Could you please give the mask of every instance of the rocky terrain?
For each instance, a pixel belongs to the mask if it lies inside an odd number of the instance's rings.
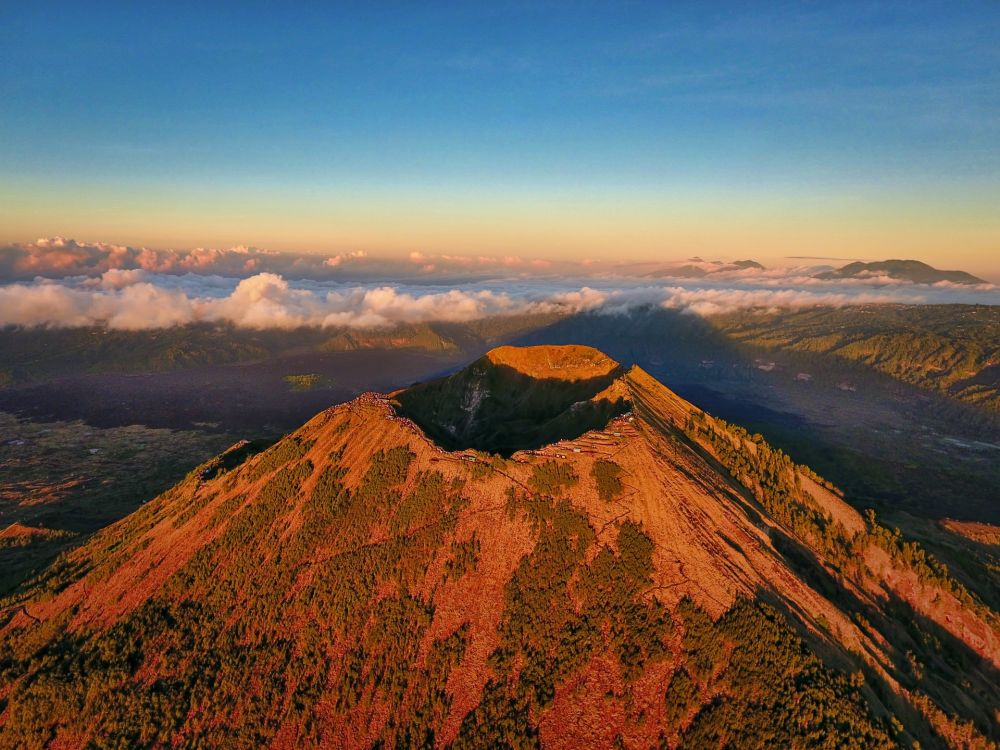
[[[243,443],[194,470],[181,483],[56,561],[46,572],[4,601],[0,626],[0,747],[166,746],[403,747],[992,747],[998,738],[1000,624],[993,608],[917,544],[847,505],[837,489],[763,440],[694,407],[637,367],[626,370],[594,349],[539,347],[497,350],[458,374],[386,396],[368,393],[319,415],[263,452]]]

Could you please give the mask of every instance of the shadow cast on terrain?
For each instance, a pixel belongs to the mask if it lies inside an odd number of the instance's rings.
[[[496,364],[484,358],[465,370],[450,376],[412,386],[396,395],[395,404],[398,412],[418,425],[431,439],[448,450],[475,449],[507,456],[519,450],[537,449],[553,442],[575,438],[592,429],[599,429],[629,408],[623,398],[596,397],[624,373],[621,365],[604,374],[580,380],[534,377],[505,364]]]
[[[766,349],[735,341],[701,316],[650,306],[624,314],[580,313],[517,337],[514,345],[577,344],[595,347],[626,366],[637,364],[670,389],[712,415],[761,433],[770,444],[783,450],[797,462],[806,464],[847,492],[847,499],[859,508],[904,509],[925,517],[1000,522],[1000,508],[993,500],[993,489],[1000,478],[999,461],[979,460],[946,441],[947,435],[992,435],[980,410],[900,381],[863,365],[824,354]]]
[[[979,731],[996,740],[992,711],[1000,710],[1000,671],[939,625],[916,611],[893,591],[883,587],[880,602],[859,598],[823,566],[812,551],[780,530],[772,527],[770,534],[775,548],[792,570],[796,571],[807,585],[820,593],[853,619],[863,631],[872,628],[884,637],[890,660],[889,671],[906,689],[926,693],[950,713],[972,719]],[[859,659],[852,658],[855,667],[864,669],[868,685],[877,686],[880,697],[892,704],[894,710],[903,711],[905,705],[885,681]],[[841,651],[838,661],[843,661],[846,655],[832,638],[819,638],[800,627],[802,633],[820,652]],[[760,590],[759,595],[771,604],[791,612],[790,605],[773,593]],[[799,611],[795,616],[801,621],[811,621],[827,631],[829,624],[815,621],[809,613]],[[964,674],[966,684],[959,684]]]
[[[902,721],[903,725],[912,729],[919,727],[924,736],[935,736],[935,731],[926,718],[912,705],[893,689],[880,673],[857,655],[851,653],[838,644],[833,638],[819,635],[805,625],[808,621],[822,630],[823,624],[772,591],[760,587],[756,593],[757,599],[781,613],[789,624],[810,650],[826,664],[843,672],[859,672],[864,676],[863,694],[877,714],[894,716]]]
[[[410,350],[367,350],[350,352],[316,353],[281,357],[260,362],[215,364],[167,372],[72,374],[52,380],[0,389],[0,410],[35,421],[82,421],[100,429],[141,423],[148,427],[222,432],[248,438],[274,438],[291,431],[322,410],[369,390],[389,391],[464,363],[464,358],[454,354],[433,354]],[[324,378],[329,385],[301,391],[291,388],[287,376],[310,372]]]

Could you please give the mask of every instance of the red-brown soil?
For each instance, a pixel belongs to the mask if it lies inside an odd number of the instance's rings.
[[[0,715],[0,748],[8,724],[27,729],[17,709],[20,683],[47,669],[29,654],[58,638],[92,641],[141,615],[152,602],[194,603],[244,631],[247,644],[292,643],[296,653],[323,653],[321,688],[303,715],[292,709],[295,684],[285,686],[286,700],[265,699],[266,663],[248,659],[246,693],[217,722],[243,721],[249,712],[277,716],[271,745],[286,748],[315,743],[327,747],[370,747],[380,738],[406,744],[393,716],[406,715],[420,699],[418,674],[431,669],[441,644],[460,633],[463,646],[448,673],[431,744],[444,747],[457,740],[496,684],[515,683],[527,657],[518,655],[510,672],[497,670],[499,649],[509,646],[507,614],[526,596],[513,587],[560,518],[586,526],[551,543],[587,543],[583,558],[564,586],[573,607],[583,607],[587,571],[610,559],[625,560],[623,528],[639,528],[651,543],[651,568],[632,605],[662,607],[676,624],[691,604],[719,622],[740,600],[764,601],[779,611],[828,666],[865,675],[860,693],[876,722],[902,716],[901,742],[920,737],[926,746],[987,747],[999,689],[1000,633],[995,613],[913,569],[871,540],[865,519],[802,467],[787,467],[788,507],[829,523],[825,541],[771,513],[764,482],[725,469],[726,454],[690,427],[696,415],[745,456],[765,450],[699,411],[636,367],[611,385],[632,407],[602,428],[503,458],[474,450],[446,452],[382,396],[370,393],[319,414],[272,449],[218,475],[206,467],[65,558],[62,571],[10,604],[0,634],[23,659],[24,671],[0,688],[11,699]],[[698,712],[695,705],[681,724],[669,725],[663,696],[672,674],[690,667],[689,643],[677,628],[661,642],[662,656],[646,659],[634,675],[610,648],[600,648],[556,684],[552,697],[526,710],[542,744],[549,747],[675,746]],[[503,348],[489,354],[490,361],[534,378],[588,380],[614,373],[618,363],[586,347]],[[391,651],[411,678],[372,678],[388,621],[367,614],[349,628],[353,615],[401,602],[420,610]],[[342,611],[338,607],[347,590],[324,600],[324,590],[357,571],[339,565],[397,547],[406,551],[395,574],[374,568],[375,583]],[[355,502],[317,537],[317,497],[327,469],[340,471],[338,481]],[[121,689],[138,689],[181,673],[182,664],[164,643],[162,661],[148,651]],[[913,632],[940,639],[958,654],[922,666],[965,681],[914,678]],[[370,494],[373,473],[390,449],[410,455],[399,482]],[[722,663],[697,684],[700,705],[730,696],[734,689]],[[69,717],[51,731],[53,741],[72,748],[96,739],[100,732]],[[194,699],[176,737],[208,736],[197,706],[213,706],[210,696]],[[271,497],[283,471],[300,470],[286,499]],[[475,546],[475,564],[454,573],[456,556],[462,544]],[[356,694],[341,692],[357,654],[363,654]],[[431,504],[416,502],[430,476],[437,482]],[[722,659],[754,644],[724,643]],[[270,597],[282,603],[277,611],[254,608]],[[599,477],[612,465],[610,499]],[[271,576],[290,560],[296,560],[286,578]],[[610,644],[616,624],[612,617],[603,636]],[[101,716],[90,704],[84,714]],[[912,610],[914,623],[899,616]]]

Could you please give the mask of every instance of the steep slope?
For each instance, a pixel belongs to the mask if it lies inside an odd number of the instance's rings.
[[[552,346],[518,347],[504,346],[495,349],[454,375],[414,386],[395,395],[401,412],[416,422],[434,439],[447,448],[473,448],[509,454],[516,450],[539,447],[563,436],[581,434],[591,428],[602,426],[613,416],[624,411],[624,392],[612,386],[623,370],[619,364],[592,348],[577,346]]]
[[[64,558],[4,609],[0,651],[0,747],[112,745],[136,746],[409,747],[893,747],[986,747],[994,740],[1000,655],[996,617],[917,550],[853,511],[816,476],[758,440],[701,412],[635,367],[628,372],[593,350],[497,351],[487,361],[543,384],[534,396],[517,389],[489,391],[498,415],[507,396],[532,405],[547,398],[540,420],[559,418],[552,406],[613,390],[632,410],[595,429],[505,457],[474,451],[447,453],[384,397],[370,394],[323,413],[263,453],[251,456],[246,445],[198,468],[182,483]],[[481,361],[447,383],[451,398],[482,387]],[[415,393],[442,403],[442,391],[423,386],[395,396],[426,414]],[[573,397],[548,398],[562,382]]]

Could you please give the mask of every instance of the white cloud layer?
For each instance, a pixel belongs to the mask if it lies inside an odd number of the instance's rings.
[[[226,249],[158,250],[101,243],[85,243],[59,237],[0,247],[0,325],[66,327],[95,326],[137,330],[203,322],[232,324],[240,327],[289,329],[302,326],[373,327],[428,321],[464,321],[520,313],[596,311],[613,314],[644,306],[660,306],[706,316],[746,308],[776,309],[888,302],[1000,304],[1000,291],[994,285],[916,284],[868,272],[857,278],[822,279],[815,276],[822,267],[765,268],[751,261],[707,261],[697,258],[680,261],[633,263],[583,261],[558,263],[515,256],[456,256],[415,252],[395,262],[370,258],[361,250],[330,255],[285,254],[243,246]]]
[[[656,282],[647,278],[629,280],[618,278],[538,279],[518,278],[454,285],[380,282],[363,284],[315,280],[292,281],[270,271],[243,278],[198,274],[164,274],[141,269],[108,269],[98,276],[78,276],[56,280],[42,278],[0,286],[0,325],[63,327],[98,326],[130,330],[159,328],[200,322],[233,324],[240,327],[289,329],[304,326],[343,327],[372,327],[433,321],[459,322],[509,314],[593,311],[616,314],[642,306],[658,306],[706,316],[746,308],[776,309],[880,303],[962,303],[1000,304],[1000,291],[994,286],[924,285],[872,285],[866,280],[817,281],[795,285],[793,276],[764,275]]]
[[[245,246],[238,246],[227,249],[199,248],[188,250],[166,250],[127,246],[98,242],[81,242],[71,239],[56,237],[39,239],[32,243],[17,243],[0,246],[0,280],[27,280],[37,276],[60,278],[79,276],[101,277],[109,272],[141,272],[164,274],[218,274],[233,277],[247,277],[263,272],[281,273],[289,277],[327,279],[344,273],[345,269],[365,262],[368,254],[362,250],[329,255],[281,253]]]

